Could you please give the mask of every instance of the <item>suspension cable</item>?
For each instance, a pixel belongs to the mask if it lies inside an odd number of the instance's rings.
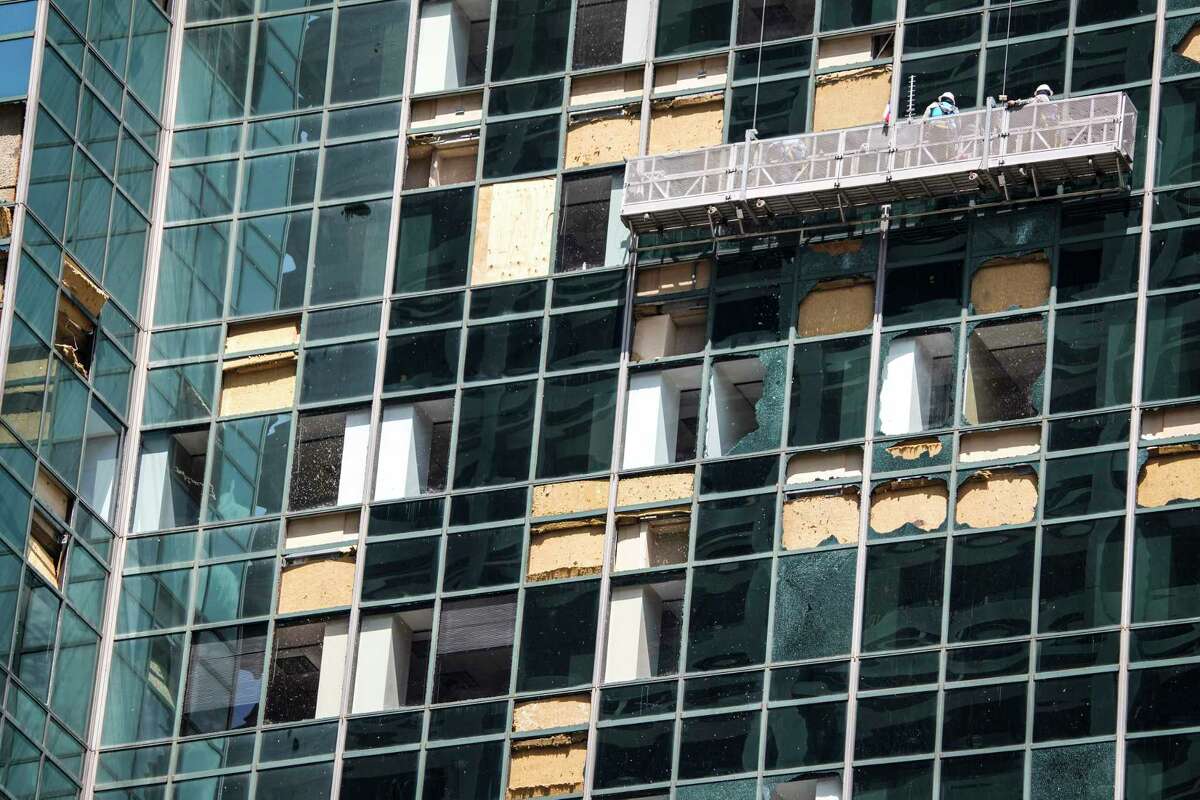
[[[1004,57],[1001,94],[1006,96],[1007,90],[1007,79],[1008,63],[1011,35],[1012,12],[1013,0],[1008,0]]]
[[[757,119],[759,100],[759,95],[761,80],[762,61],[765,33],[765,24],[767,0],[762,0],[762,4],[760,14],[760,33],[758,45],[756,79],[752,115],[752,123],[751,128],[757,131]]]

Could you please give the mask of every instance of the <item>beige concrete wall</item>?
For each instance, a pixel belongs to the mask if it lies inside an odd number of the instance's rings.
[[[439,97],[426,100],[417,101],[412,104],[410,130],[417,130],[442,127],[452,125],[462,125],[482,121],[482,92],[472,92],[465,94]]]
[[[34,494],[56,517],[67,522],[70,518],[71,495],[59,482],[43,469],[39,469],[35,481]]]
[[[959,452],[959,462],[964,463],[975,463],[1006,458],[1016,458],[1035,454],[1040,451],[1041,430],[1037,427],[1021,427],[962,434],[960,439]]]
[[[600,574],[603,558],[604,525],[602,520],[584,522],[552,523],[532,528],[530,535],[530,549],[527,568],[527,579],[532,582]]]
[[[224,352],[229,354],[282,347],[295,347],[300,339],[300,317],[282,318],[229,325]]]
[[[355,558],[351,555],[308,559],[285,564],[282,570],[279,594],[278,613],[301,612],[349,605],[352,601],[355,565]]]
[[[820,282],[803,297],[799,305],[797,317],[797,335],[801,337],[821,336],[860,331],[872,327],[875,291],[874,280],[842,279]]]
[[[640,69],[574,77],[571,81],[570,98],[570,106],[574,107],[604,103],[628,102],[641,96],[643,83],[643,73]]]
[[[920,530],[929,531],[938,530],[945,522],[948,512],[948,492],[945,482],[938,480],[907,480],[891,482],[875,488],[872,493],[869,520],[872,531],[884,534],[897,531],[907,524],[911,524]]]
[[[666,265],[649,269],[639,269],[637,273],[637,282],[636,293],[639,298],[701,290],[709,287],[712,265],[708,258],[698,260]]]
[[[1141,437],[1147,440],[1165,439],[1200,435],[1200,405],[1181,405],[1142,412]]]
[[[516,703],[514,707],[513,720],[513,732],[520,733],[547,729],[588,725],[590,713],[590,697],[584,693],[570,696],[540,699]]]
[[[862,449],[856,447],[836,450],[800,453],[793,456],[789,459],[786,470],[786,484],[801,484],[819,481],[856,477],[861,475],[862,467]]]
[[[884,110],[890,100],[892,67],[888,65],[855,69],[818,76],[814,96],[813,130],[817,132],[881,123]]]
[[[1036,476],[1028,470],[999,469],[981,471],[962,483],[958,488],[955,519],[957,525],[978,528],[1027,523],[1034,519],[1038,501],[1038,486]]]
[[[25,113],[25,105],[22,101],[0,105],[0,202],[11,202],[15,200]]]
[[[292,549],[297,548],[352,543],[357,540],[360,515],[356,512],[340,512],[338,513],[304,517],[295,517],[288,520],[285,537],[285,548]]]
[[[475,286],[505,281],[544,276],[549,273],[555,211],[554,207],[556,178],[548,177],[529,180],[483,186],[479,188],[471,284]]]
[[[539,485],[533,488],[532,517],[542,517],[605,509],[608,504],[609,481],[605,479],[598,479]]]
[[[723,144],[724,93],[708,93],[655,102],[652,108],[648,153],[652,155],[705,148]]]
[[[787,550],[797,550],[817,547],[826,544],[846,544],[858,541],[860,509],[859,492],[856,488],[829,492],[795,495],[786,498],[783,505],[782,534],[782,547]]]
[[[506,800],[521,800],[579,793],[583,788],[587,749],[586,732],[575,734],[560,734],[544,738],[516,740],[512,744]]]
[[[1200,499],[1200,447],[1193,445],[1181,445],[1151,449],[1139,476],[1137,491],[1137,504],[1142,507],[1160,507],[1176,501],[1188,501]]]
[[[655,68],[653,85],[655,93],[669,93],[720,87],[725,86],[728,61],[726,55],[722,54],[692,60],[660,64]]]
[[[1025,256],[998,258],[987,261],[976,270],[972,278],[970,299],[975,312],[981,314],[998,312],[1012,309],[1031,308],[1044,305],[1048,302],[1050,286],[1050,263],[1045,253],[1036,253]]]
[[[694,471],[688,470],[645,474],[622,478],[618,484],[617,507],[685,499],[691,499],[694,488]]]
[[[565,167],[570,168],[601,164],[617,163],[639,155],[641,122],[637,107],[632,107],[617,115],[610,114],[581,116],[570,121],[567,128],[565,151]]]
[[[221,416],[255,413],[290,408],[294,401],[297,358],[295,352],[283,352],[249,357],[224,363],[220,409]]]

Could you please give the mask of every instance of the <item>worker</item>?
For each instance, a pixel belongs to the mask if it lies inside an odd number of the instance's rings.
[[[1049,103],[1052,99],[1052,90],[1048,84],[1040,84],[1037,88],[1032,99],[1032,103]]]
[[[933,118],[958,114],[959,110],[956,104],[956,99],[953,93],[947,91],[942,93],[936,101],[929,104],[924,113],[925,118]]]

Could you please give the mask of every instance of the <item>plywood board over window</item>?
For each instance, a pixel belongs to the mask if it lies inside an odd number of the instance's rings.
[[[814,96],[813,130],[818,132],[878,123],[882,121],[884,110],[890,100],[892,69],[890,65],[845,70],[818,76]]]
[[[652,155],[705,148],[723,144],[724,96],[721,91],[653,101],[648,152]]]
[[[641,125],[640,106],[630,105],[617,108],[571,114],[566,137],[565,167],[570,168],[619,162],[627,158],[633,158],[639,154]]]
[[[353,595],[355,561],[354,554],[340,554],[299,559],[284,563],[280,584],[278,613],[291,613],[351,605]]]
[[[471,284],[475,286],[499,282],[544,276],[549,273],[555,209],[555,178],[548,177],[514,182],[487,185],[479,189],[474,241]]]
[[[224,363],[223,371],[220,413],[224,416],[256,413],[287,408],[292,405],[295,391],[296,367],[297,356],[294,350],[247,357]]]

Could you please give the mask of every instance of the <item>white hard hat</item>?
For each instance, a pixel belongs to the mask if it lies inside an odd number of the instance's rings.
[[[956,103],[955,97],[953,93],[947,91],[941,94],[938,101],[947,100],[952,103]]]
[[[1039,85],[1035,91],[1035,94],[1044,94],[1042,93],[1049,95],[1053,93],[1049,85],[1044,83]]]

